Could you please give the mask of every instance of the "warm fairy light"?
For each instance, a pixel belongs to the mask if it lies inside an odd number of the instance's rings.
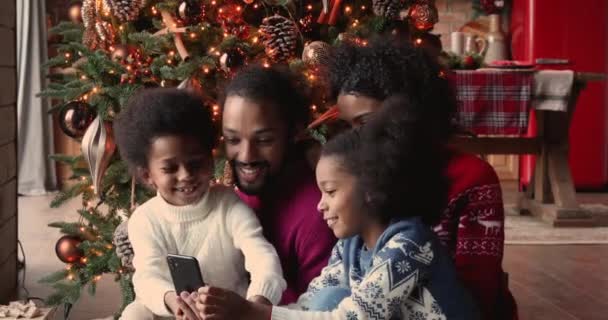
[[[86,94],[82,96],[84,97],[82,99],[86,101],[87,99],[88,101],[88,95]],[[87,179],[83,177],[84,178],[83,181]]]
[[[94,93],[98,93],[99,92],[99,88],[97,87],[93,87],[92,92]]]
[[[203,25],[201,28],[201,31],[204,31],[205,29],[205,27]]]
[[[114,70],[110,70],[109,72],[110,74],[114,74],[116,72]]]
[[[173,28],[177,28],[177,24],[175,23],[171,26],[173,26]]]
[[[70,280],[74,280],[74,275],[70,273],[69,275],[68,273],[67,279]]]
[[[364,5],[362,5],[361,8],[361,10],[366,10],[366,6]]]
[[[172,64],[172,60],[171,59],[167,59],[167,64]]]
[[[219,112],[215,111],[217,112],[213,112],[213,116],[216,117],[219,115]]]
[[[132,69],[131,65],[127,65],[126,67],[127,71],[131,71]]]
[[[119,275],[120,274],[123,274],[124,272],[124,271],[122,268],[118,270]]]
[[[256,3],[255,5],[254,3],[254,7],[253,5],[254,9],[258,9],[259,5]]]
[[[93,279],[94,282],[96,282],[100,280],[101,280],[101,275],[96,275]]]
[[[441,78],[446,78],[446,72],[442,70],[440,71],[438,76]]]
[[[346,15],[347,14],[351,13],[352,9],[350,6],[346,6],[344,12],[345,10]]]
[[[218,104],[216,104],[212,106],[212,110],[215,112],[219,111],[220,108]]]
[[[243,9],[242,8],[241,6],[237,6],[236,9],[237,12],[239,12]]]
[[[317,106],[315,105],[311,105],[311,110],[314,112],[318,111],[317,110]]]
[[[221,7],[218,11],[219,13],[223,13],[224,9],[222,8]]]
[[[169,50],[169,56],[174,56],[175,55],[175,51],[171,50],[170,52]]]
[[[229,36],[229,34],[225,32],[223,35],[224,37],[225,38]]]
[[[110,250],[113,249],[113,245],[109,244],[105,246],[107,247],[106,248]]]
[[[314,81],[315,80],[315,76],[311,74],[308,76],[308,78],[309,80]]]
[[[219,178],[215,180],[215,183],[218,184],[220,183],[220,179]]]
[[[119,30],[122,31],[124,30],[122,29],[124,29],[122,25],[120,27],[119,25]]]
[[[113,52],[117,49],[112,45],[110,45],[108,49],[109,49],[110,52]]]
[[[82,264],[86,264],[88,260],[86,257],[84,257],[80,259],[80,261]]]
[[[156,10],[155,6],[152,6],[151,9],[153,15],[157,15],[158,13],[157,8]]]
[[[215,5],[218,3],[214,0],[210,3],[215,6]]]
[[[194,39],[195,37],[196,39],[196,34],[194,33],[190,33],[190,38]]]
[[[80,78],[82,79],[80,80],[87,80],[87,79],[86,75],[82,75]]]
[[[95,191],[93,190],[95,189],[93,185],[89,186],[89,188],[91,191]]]
[[[79,231],[80,229],[80,232],[85,232],[85,228],[84,227],[80,227]]]
[[[307,7],[308,10],[312,10],[313,8],[313,7],[310,3]]]
[[[207,67],[206,66],[203,70],[205,74],[208,74],[210,71],[211,70]]]
[[[263,65],[263,67],[268,68],[270,67],[270,64],[268,62],[264,62]]]
[[[421,45],[422,43],[422,39],[421,38],[417,38],[415,41],[416,45]]]
[[[259,39],[257,36],[252,38],[252,42],[255,44],[258,43]]]
[[[65,58],[68,59],[71,57],[71,54],[68,52],[64,54]]]
[[[215,55],[217,56],[221,56],[221,52],[217,51],[215,51]]]
[[[216,50],[215,47],[210,47],[208,51],[209,54],[211,54]]]

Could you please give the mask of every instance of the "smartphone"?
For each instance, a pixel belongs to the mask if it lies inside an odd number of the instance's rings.
[[[197,259],[195,257],[182,255],[168,254],[167,257],[167,261],[175,288],[177,295],[184,291],[191,293],[197,290],[201,287],[205,286]]]

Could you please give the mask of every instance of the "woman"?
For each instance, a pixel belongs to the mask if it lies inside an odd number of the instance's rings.
[[[382,108],[382,101],[394,94],[404,94],[409,100],[408,108],[414,109],[427,119],[432,133],[445,147],[448,162],[445,174],[449,181],[447,206],[435,228],[436,233],[453,258],[460,278],[472,293],[482,312],[482,319],[513,319],[517,315],[515,302],[507,287],[505,274],[502,269],[504,238],[504,210],[500,186],[496,173],[489,164],[473,155],[459,152],[449,146],[449,140],[455,131],[453,121],[456,109],[456,101],[438,63],[421,49],[413,47],[408,43],[401,43],[380,38],[363,47],[346,44],[337,47],[328,69],[328,75],[331,93],[337,101],[338,118],[356,127],[366,123],[370,116]]]

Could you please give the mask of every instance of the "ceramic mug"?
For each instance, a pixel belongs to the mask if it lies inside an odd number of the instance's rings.
[[[456,53],[454,54],[462,55],[464,52],[464,46],[465,34],[462,32],[456,31],[451,33],[451,52]]]

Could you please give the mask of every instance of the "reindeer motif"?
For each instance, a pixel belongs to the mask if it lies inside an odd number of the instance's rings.
[[[500,231],[501,226],[502,228],[503,222],[501,221],[495,221],[481,220],[477,220],[477,222],[485,228],[485,235],[492,234],[498,234]]]

